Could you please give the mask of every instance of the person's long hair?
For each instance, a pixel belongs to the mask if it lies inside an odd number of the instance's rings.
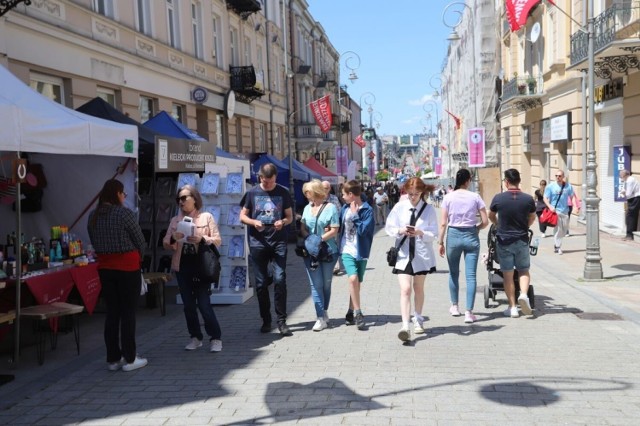
[[[120,206],[121,202],[118,194],[124,192],[124,186],[122,182],[116,179],[109,179],[104,184],[99,194],[98,202],[98,206],[92,217],[91,225],[95,226],[99,215],[107,213],[105,207],[111,205]]]
[[[461,169],[457,171],[456,176],[454,191],[459,189],[466,183],[471,180],[471,174],[469,170],[465,169]]]
[[[405,183],[403,188],[407,193],[411,189],[421,193],[421,199],[426,202],[429,195],[434,191],[435,187],[434,185],[424,183],[421,178],[417,177],[412,177]]]

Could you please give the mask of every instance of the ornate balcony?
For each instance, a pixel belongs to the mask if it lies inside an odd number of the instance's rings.
[[[634,0],[627,4],[615,4],[596,17],[594,21],[594,43],[595,67],[594,72],[598,77],[606,79],[612,78],[614,73],[626,74],[629,68],[640,68],[640,62],[636,54],[640,49],[640,0]],[[588,65],[588,35],[584,30],[579,30],[571,36],[570,49],[570,68],[585,69]]]
[[[252,14],[257,12],[261,10],[261,3],[257,0],[226,0],[227,8],[231,10],[240,15],[243,20],[245,20]]]
[[[504,84],[502,94],[502,104],[511,104],[520,111],[524,111],[542,106],[542,98],[544,94],[543,79],[539,76],[532,76],[530,77],[516,77]]]
[[[236,93],[236,97],[239,101],[247,104],[264,95],[264,83],[262,80],[262,76],[258,77],[253,66],[230,66],[230,87]]]
[[[308,74],[311,69],[311,66],[306,64],[302,59],[296,56],[292,58],[292,68],[295,72],[297,74]]]
[[[24,2],[27,6],[31,4],[31,0],[0,0],[0,17],[4,15],[19,4],[19,3]]]

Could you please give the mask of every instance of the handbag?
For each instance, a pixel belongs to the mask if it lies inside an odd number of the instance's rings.
[[[540,223],[547,226],[553,227],[557,226],[558,217],[556,212],[551,210],[547,207],[545,207],[542,212],[539,219]],[[560,198],[566,184],[563,184],[557,200],[554,206],[554,210],[556,208],[559,202]]]
[[[400,241],[400,242],[396,247],[395,243],[386,253],[387,257],[387,262],[390,267],[395,267],[397,261],[399,249],[404,243],[407,237],[406,234]],[[416,217],[416,219],[421,216],[427,204],[425,202]]]
[[[218,285],[221,271],[220,258],[220,254],[217,248],[214,244],[206,244],[202,238],[199,245],[198,256],[198,275],[201,281],[208,283],[217,283]]]
[[[317,218],[316,221],[313,233],[309,234],[304,241],[304,248],[308,255],[312,261],[312,271],[314,266],[317,267],[316,262],[329,262],[333,261],[333,253],[331,253],[328,243],[322,240],[321,236],[317,234],[318,224]],[[319,218],[322,212],[328,203],[325,200],[316,217]]]

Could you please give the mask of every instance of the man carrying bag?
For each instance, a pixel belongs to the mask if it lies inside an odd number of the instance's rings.
[[[563,170],[558,170],[555,174],[556,181],[546,186],[544,197],[544,202],[549,210],[557,214],[557,223],[554,230],[554,253],[563,254],[561,247],[563,238],[566,236],[569,228],[569,208],[568,201],[570,197],[574,196],[574,192],[573,187],[569,183],[565,181],[565,176]],[[579,207],[576,207],[576,213],[579,213]]]

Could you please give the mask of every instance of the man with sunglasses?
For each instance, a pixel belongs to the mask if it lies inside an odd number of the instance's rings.
[[[555,174],[555,182],[550,183],[545,189],[544,196],[544,201],[547,207],[552,211],[556,212],[557,216],[557,224],[554,230],[554,252],[560,255],[563,254],[561,247],[563,238],[567,235],[569,227],[569,198],[575,195],[574,190],[570,183],[566,182],[563,170],[558,170]],[[576,206],[576,214],[579,210],[579,206]]]
[[[272,281],[274,285],[274,303],[279,332],[287,336],[292,334],[286,323],[287,316],[286,303],[287,299],[286,274],[287,243],[288,238],[285,226],[291,224],[293,219],[292,200],[288,190],[282,186],[276,183],[277,169],[273,163],[267,163],[261,166],[258,174],[260,183],[246,193],[243,198],[239,221],[248,226],[248,236],[251,259],[255,277],[255,284],[261,317],[263,322],[260,332],[265,333],[271,332],[272,328],[271,306],[268,286]]]

